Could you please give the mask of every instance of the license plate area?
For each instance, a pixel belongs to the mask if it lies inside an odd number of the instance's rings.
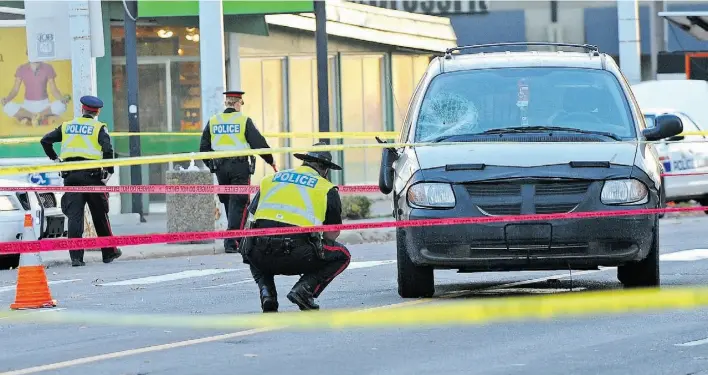
[[[512,251],[521,250],[525,251],[532,250],[546,250],[550,251],[553,237],[552,229],[552,225],[548,223],[520,223],[518,224],[507,224],[504,228],[504,240],[508,251]]]

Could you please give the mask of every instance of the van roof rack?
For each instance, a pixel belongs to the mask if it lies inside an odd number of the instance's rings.
[[[502,43],[497,43],[473,45],[462,46],[454,47],[446,49],[445,56],[446,60],[452,58],[452,52],[473,49],[493,47],[516,46],[541,46],[564,47],[570,47],[581,48],[590,52],[595,56],[599,56],[599,50],[596,45],[584,44],[561,43],[547,42],[506,42]]]

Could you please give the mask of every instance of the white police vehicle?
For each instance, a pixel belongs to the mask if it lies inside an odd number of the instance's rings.
[[[685,176],[665,176],[665,201],[678,203],[694,200],[703,205],[708,205],[708,139],[703,135],[691,135],[678,135],[664,140],[656,144],[656,148],[665,173],[676,174],[685,174]],[[704,131],[690,116],[683,112],[668,108],[644,108],[642,111],[648,128],[654,127],[656,116],[667,114],[678,116],[682,121],[685,133]],[[706,173],[705,175],[694,173]]]

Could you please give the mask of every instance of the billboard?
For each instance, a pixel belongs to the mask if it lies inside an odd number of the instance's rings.
[[[422,14],[438,16],[462,14],[484,14],[488,13],[489,7],[488,1],[484,0],[480,0],[462,1],[458,0],[454,1],[442,1],[438,0],[430,1],[383,0],[351,0],[351,2],[360,4],[373,6],[377,7]]]
[[[29,62],[28,56],[26,32],[24,27],[0,27],[0,137],[25,136],[34,136],[43,135],[63,122],[73,118],[71,65],[70,61]]]

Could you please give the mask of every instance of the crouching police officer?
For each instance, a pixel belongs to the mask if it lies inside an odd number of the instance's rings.
[[[346,247],[335,241],[341,232],[332,232],[256,237],[245,237],[240,249],[245,263],[250,264],[251,271],[260,291],[262,312],[278,312],[277,293],[273,275],[302,275],[286,297],[302,310],[316,310],[320,308],[314,301],[334,278],[348,267],[351,257]],[[281,171],[263,178],[259,190],[248,210],[253,216],[248,226],[253,228],[300,227],[341,224],[341,202],[337,187],[327,180],[329,169],[341,170],[340,166],[332,162],[331,152],[320,151],[293,155],[304,163],[298,168]]]
[[[55,162],[68,162],[86,160],[112,159],[114,155],[109,134],[105,124],[95,119],[104,103],[98,98],[93,96],[85,96],[80,99],[83,116],[64,123],[44,136],[40,142],[47,156]],[[108,216],[109,208],[108,195],[104,193],[88,193],[66,192],[61,199],[61,207],[68,220],[68,238],[82,238],[84,230],[84,213],[87,203],[91,213],[97,236],[113,236]],[[114,172],[114,167],[108,167],[104,169],[100,168],[60,172],[66,186],[104,186]],[[109,263],[122,255],[121,251],[114,247],[102,249],[103,263]],[[69,250],[72,266],[84,266],[83,256],[85,250]],[[61,141],[61,149],[59,157],[53,148],[53,144]]]
[[[242,98],[244,91],[224,91],[226,108],[222,113],[212,116],[204,128],[200,144],[200,152],[219,151],[236,151],[250,149],[270,148],[266,140],[255,126],[251,118],[241,112],[241,108],[244,103]],[[240,156],[209,160],[204,160],[205,165],[215,174],[219,185],[250,185],[250,177],[255,171],[255,164],[256,160],[254,156]],[[219,200],[224,205],[228,224],[227,230],[242,229],[245,224],[249,194],[218,194]],[[239,238],[230,238],[223,240],[226,253],[233,253],[237,252]],[[261,158],[275,169],[275,163],[272,154],[262,154]]]

